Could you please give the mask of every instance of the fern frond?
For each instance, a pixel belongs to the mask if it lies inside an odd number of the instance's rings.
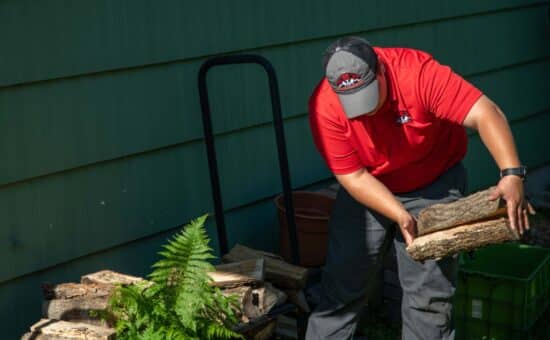
[[[233,339],[242,337],[230,329],[239,321],[236,314],[240,307],[237,299],[233,297],[225,297],[218,288],[211,285],[212,280],[207,273],[215,269],[208,261],[214,258],[204,226],[207,216],[205,214],[184,227],[182,231],[173,236],[159,253],[163,258],[153,265],[153,271],[148,277],[153,281],[147,285],[137,285],[118,288],[111,300],[111,309],[118,320],[116,325],[117,339],[144,339],[148,340],[165,339]]]

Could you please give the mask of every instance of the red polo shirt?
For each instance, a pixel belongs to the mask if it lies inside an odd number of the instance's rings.
[[[445,171],[458,162],[465,156],[467,148],[467,137],[462,123],[473,104],[483,95],[479,90],[455,73],[447,66],[441,65],[425,52],[403,48],[374,48],[380,60],[384,65],[388,84],[388,97],[383,107],[373,116],[363,115],[353,119],[347,119],[337,95],[324,77],[312,95],[309,102],[309,112],[310,124],[315,144],[331,170],[335,174],[347,174],[364,168],[388,187],[393,192],[399,193],[411,191],[422,187],[432,182]]]

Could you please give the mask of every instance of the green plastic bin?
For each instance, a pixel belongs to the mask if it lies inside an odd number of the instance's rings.
[[[546,309],[550,301],[550,249],[517,244],[503,244],[487,247],[476,251],[473,259],[462,255],[457,285],[454,308],[457,333],[457,339],[465,339],[469,340],[480,339],[494,340],[501,339],[550,339],[544,334],[538,334],[541,327],[535,324]]]

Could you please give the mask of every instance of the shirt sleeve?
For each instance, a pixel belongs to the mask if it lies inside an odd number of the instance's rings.
[[[423,64],[420,75],[420,84],[419,89],[421,99],[426,109],[437,117],[459,124],[462,124],[468,113],[473,105],[481,96],[482,92],[474,86],[452,71],[450,67],[446,66],[440,64],[431,57]]]
[[[348,174],[358,170],[363,167],[356,149],[349,143],[349,127],[339,121],[328,112],[313,101],[309,106],[309,120],[313,138],[315,145],[331,171],[337,175]]]

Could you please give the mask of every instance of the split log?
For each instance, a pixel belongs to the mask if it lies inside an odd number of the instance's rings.
[[[119,273],[109,270],[105,270],[94,273],[85,275],[81,277],[81,283],[91,283],[108,284],[117,285],[115,284],[127,285],[134,284],[140,282],[147,281],[142,278],[123,274]]]
[[[223,288],[235,287],[241,285],[262,282],[264,279],[264,259],[261,258],[249,260],[215,266],[216,270],[215,272],[210,272],[209,275],[213,280],[213,284],[218,287],[225,287]]]
[[[231,296],[229,295],[237,296],[238,301],[240,309],[238,312],[239,317],[243,323],[248,323],[250,320],[250,316],[246,314],[246,311],[254,310],[260,308],[253,304],[252,297],[252,287],[246,286],[241,286],[239,287],[231,288],[222,290],[222,294],[226,296]],[[260,311],[255,311],[251,314],[256,315]]]
[[[451,203],[435,204],[422,210],[418,215],[417,228],[417,234],[420,236],[461,225],[466,224],[470,224],[506,215],[506,208],[503,200],[499,199],[491,201],[489,197],[494,188],[490,188],[476,193]]]
[[[422,261],[428,259],[437,259],[462,251],[472,250],[486,245],[500,243],[506,241],[519,239],[518,234],[511,229],[507,218],[499,218],[499,219],[464,225],[436,232],[416,238],[411,245],[406,248],[412,258],[418,261]]]
[[[52,319],[68,321],[77,321],[93,325],[110,326],[107,322],[102,320],[95,312],[103,311],[106,312],[108,305],[108,297],[90,298],[84,298],[65,299],[58,299],[43,301],[42,306],[42,317]]]
[[[266,282],[263,287],[254,288],[251,295],[253,308],[247,309],[249,306],[249,304],[245,304],[245,314],[251,319],[257,318],[268,313],[272,308],[285,302],[287,298],[286,294],[282,291],[274,287],[270,283]]]
[[[110,328],[102,327],[80,323],[76,323],[56,320],[42,319],[31,327],[31,332],[24,335],[21,339],[26,340],[34,339],[39,340],[111,340],[115,339],[115,330]]]
[[[277,286],[283,288],[300,289],[304,287],[307,279],[308,269],[290,264],[283,261],[280,256],[266,252],[255,250],[238,244],[233,247],[229,253],[223,256],[222,260],[225,262],[234,262],[259,258],[263,258],[265,262],[265,278]]]
[[[98,284],[96,283],[92,284],[70,283],[57,284],[59,285],[44,284],[41,286],[43,295],[46,300],[61,299],[70,299],[80,297],[94,297],[109,296],[114,289],[114,285],[102,284]]]
[[[78,321],[93,325],[108,326],[111,324],[100,318],[98,314],[92,314],[92,312],[104,312],[104,316],[107,316],[108,303],[109,299],[115,288],[113,285],[103,284],[90,284],[66,283],[57,285],[42,285],[43,294],[45,299],[42,304],[42,315],[44,318],[70,321]]]
[[[285,293],[266,282],[264,286],[255,288],[244,286],[221,290],[225,296],[233,295],[237,296],[241,307],[242,315],[240,316],[242,321],[246,323],[253,319],[258,318],[268,313],[272,308],[285,302],[287,297]]]

